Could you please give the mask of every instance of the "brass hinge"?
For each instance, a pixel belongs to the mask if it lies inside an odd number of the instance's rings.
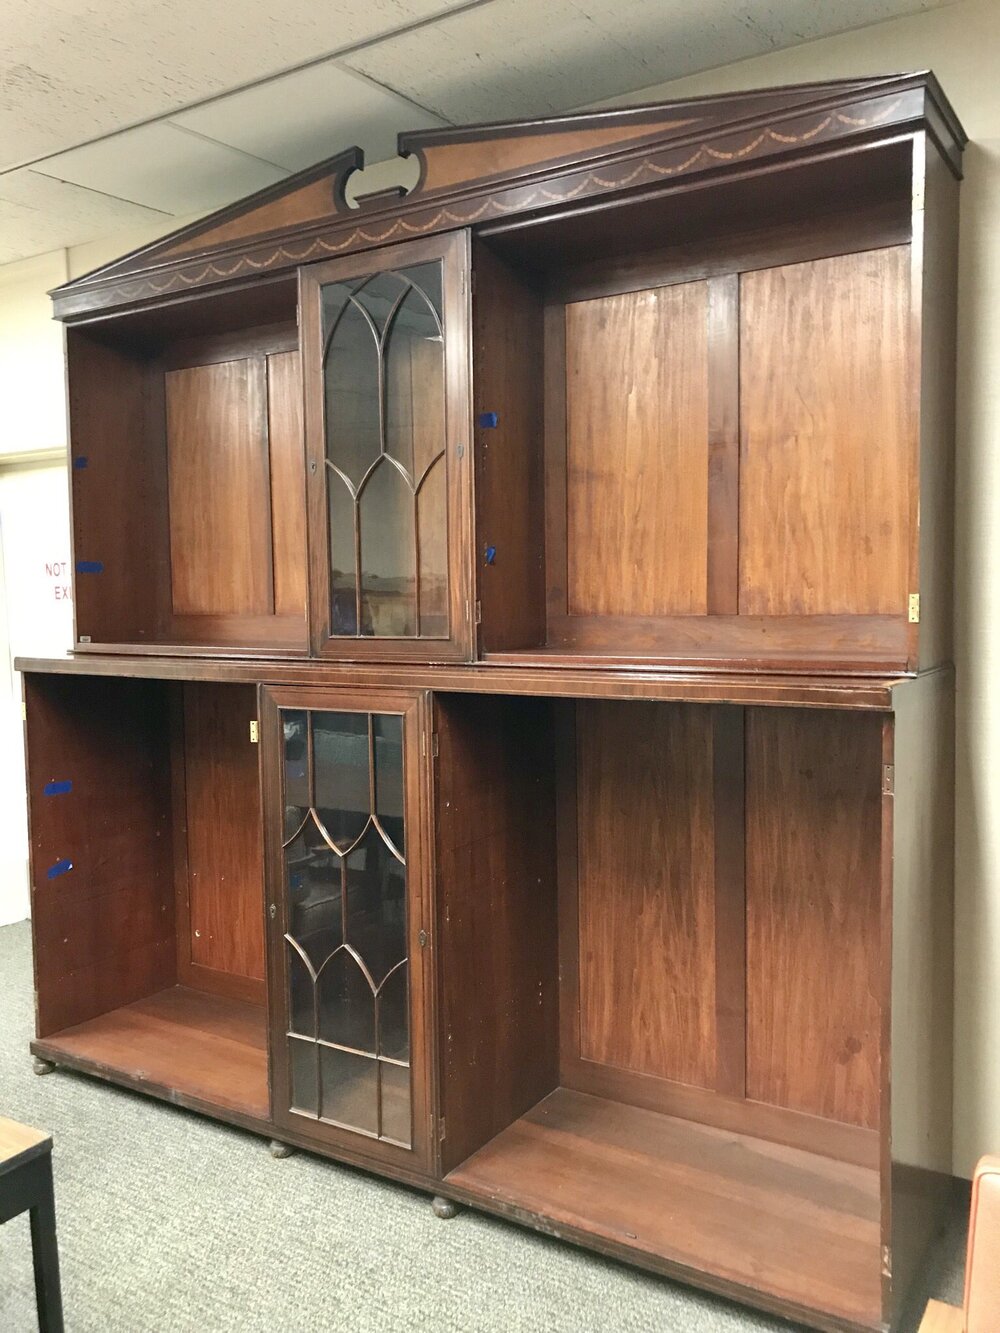
[[[889,795],[894,795],[894,765],[888,764],[883,766],[882,793]]]
[[[908,623],[919,623],[920,619],[920,597],[919,593],[911,593],[908,598]]]
[[[27,715],[26,702],[22,700],[21,709],[22,721],[26,721]]]
[[[475,622],[477,625],[482,623],[482,609],[480,600],[476,600],[475,605]]]
[[[256,744],[259,742],[259,724],[258,720],[254,719],[249,722],[249,737],[251,743]]]
[[[438,733],[433,733],[431,739],[431,753],[433,758],[439,758],[439,737]]]
[[[418,934],[418,941],[421,948],[426,947],[429,938],[426,930],[422,928]]]
[[[439,1118],[438,1135],[439,1142],[443,1142],[446,1137],[446,1130],[445,1117],[443,1116]]]

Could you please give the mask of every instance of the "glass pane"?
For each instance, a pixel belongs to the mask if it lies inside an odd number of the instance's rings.
[[[343,949],[330,959],[320,976],[318,989],[320,1006],[319,1033],[321,1039],[375,1054],[375,999],[370,985],[357,961],[348,950]]]
[[[405,868],[390,851],[376,829],[371,827],[361,843],[347,858],[348,904],[347,940],[361,958],[377,987],[395,965],[406,958]]]
[[[382,1086],[382,1137],[393,1140],[407,1147],[411,1145],[411,1115],[410,1068],[380,1062]]]
[[[405,855],[403,816],[403,730],[402,717],[397,714],[372,715],[374,742],[375,780],[375,812],[384,831],[400,855]]]
[[[314,1001],[314,988],[312,978],[304,961],[292,944],[286,939],[285,946],[287,951],[289,998],[289,1030],[311,1039],[315,1037],[316,1019]]]
[[[376,1135],[378,1130],[377,1060],[324,1047],[320,1047],[322,1094],[322,1117]]]
[[[408,966],[404,963],[389,975],[379,993],[379,1054],[398,1060],[409,1060]]]
[[[362,631],[378,637],[414,637],[417,633],[416,604],[416,562],[413,490],[399,469],[384,457],[372,473],[358,500],[361,551]]]
[[[342,301],[342,294],[338,294],[340,309],[331,324],[325,362],[325,431],[327,460],[357,489],[366,472],[381,453],[380,399],[380,355],[379,336],[371,321],[353,299]],[[323,291],[325,309],[330,288]]]
[[[314,1043],[293,1039],[288,1041],[292,1109],[304,1112],[315,1116],[319,1112],[317,1081],[317,1048]]]
[[[417,494],[417,523],[419,538],[419,633],[426,637],[447,637],[449,631],[448,604],[446,469],[443,457],[439,456],[431,465]]]
[[[314,761],[314,803],[322,826],[338,848],[347,848],[359,837],[368,821],[370,811],[369,732],[368,715],[363,713],[314,712],[312,716]]]
[[[447,637],[447,517],[445,465],[446,385],[442,329],[442,263],[434,261],[397,271],[388,271],[352,282],[325,285],[321,294],[324,337],[326,480],[328,495],[331,636],[409,637]]]
[[[327,473],[329,530],[331,577],[331,633],[336,634],[357,635],[357,593],[355,539],[355,506],[354,499],[344,481],[328,468]],[[370,623],[362,632],[371,633]]]
[[[386,450],[405,467],[415,487],[431,462],[442,451],[444,436],[444,347],[436,316],[424,295],[415,286],[410,288],[396,310],[386,336],[384,351]]]
[[[341,882],[341,859],[327,846],[310,814],[303,831],[285,850],[287,878],[287,935],[300,946],[316,971],[342,941]]]
[[[290,838],[297,832],[310,805],[309,788],[307,733],[307,715],[304,711],[282,710],[280,714],[283,734],[284,760],[284,798],[286,810],[284,840]]]

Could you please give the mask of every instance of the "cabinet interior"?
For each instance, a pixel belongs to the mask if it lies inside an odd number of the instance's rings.
[[[880,1299],[878,1133],[881,1096],[881,718],[858,713],[596,700],[560,701],[439,695],[438,910],[442,1069],[442,1168],[449,1181],[521,1209],[542,1207],[557,1223],[631,1241],[651,1254],[751,1284],[755,1275],[788,1300],[806,1272],[844,1318],[877,1319]],[[705,1228],[702,1250],[692,1218],[662,1208],[651,1178],[669,1193],[684,1185]]]
[[[474,250],[474,378],[477,473],[477,535],[482,611],[481,646],[487,657],[538,652],[547,660],[608,657],[815,667],[818,657],[840,669],[905,664],[907,597],[916,524],[906,486],[916,448],[910,394],[911,154],[899,143],[766,178],[629,201],[628,220],[613,205],[503,225],[481,233]]]
[[[68,329],[67,348],[73,478],[73,520],[77,575],[77,637],[84,645],[125,644],[147,648],[285,652],[306,650],[306,563],[305,482],[295,281],[286,278],[243,291],[183,302]]]
[[[38,1037],[54,1050],[95,1069],[179,1095],[179,1099],[266,1119],[268,1110],[261,832],[256,748],[249,740],[249,722],[256,714],[253,686],[38,675],[28,682],[29,781],[33,794],[31,836],[36,866],[49,868],[37,878],[33,903]]]

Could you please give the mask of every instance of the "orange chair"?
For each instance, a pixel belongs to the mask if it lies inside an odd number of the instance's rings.
[[[929,1302],[920,1327],[920,1333],[997,1333],[1000,1328],[1000,1156],[987,1156],[980,1160],[973,1177],[963,1305],[961,1309],[936,1301]]]

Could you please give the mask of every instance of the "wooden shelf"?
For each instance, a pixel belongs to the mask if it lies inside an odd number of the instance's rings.
[[[749,706],[787,706],[860,709],[888,712],[893,709],[893,691],[913,678],[905,675],[837,676],[762,673],[750,670],[696,671],[652,666],[580,665],[579,660],[523,654],[491,655],[489,662],[447,665],[417,664],[350,665],[315,661],[213,660],[179,656],[123,655],[83,652],[56,658],[15,658],[15,669],[25,674],[62,675],[284,685],[347,686],[351,688],[428,689],[448,692],[586,698],[614,697],[686,702],[723,702]]]
[[[265,1008],[177,985],[32,1043],[32,1051],[44,1057],[184,1104],[197,1103],[200,1109],[221,1108],[257,1119],[269,1118]]]
[[[792,1314],[818,1310],[843,1322],[822,1327],[880,1328],[879,1173],[821,1156],[559,1088],[449,1174],[447,1183],[501,1213],[575,1233],[573,1237],[635,1261],[637,1251],[653,1268],[723,1292],[770,1297],[773,1309]]]

